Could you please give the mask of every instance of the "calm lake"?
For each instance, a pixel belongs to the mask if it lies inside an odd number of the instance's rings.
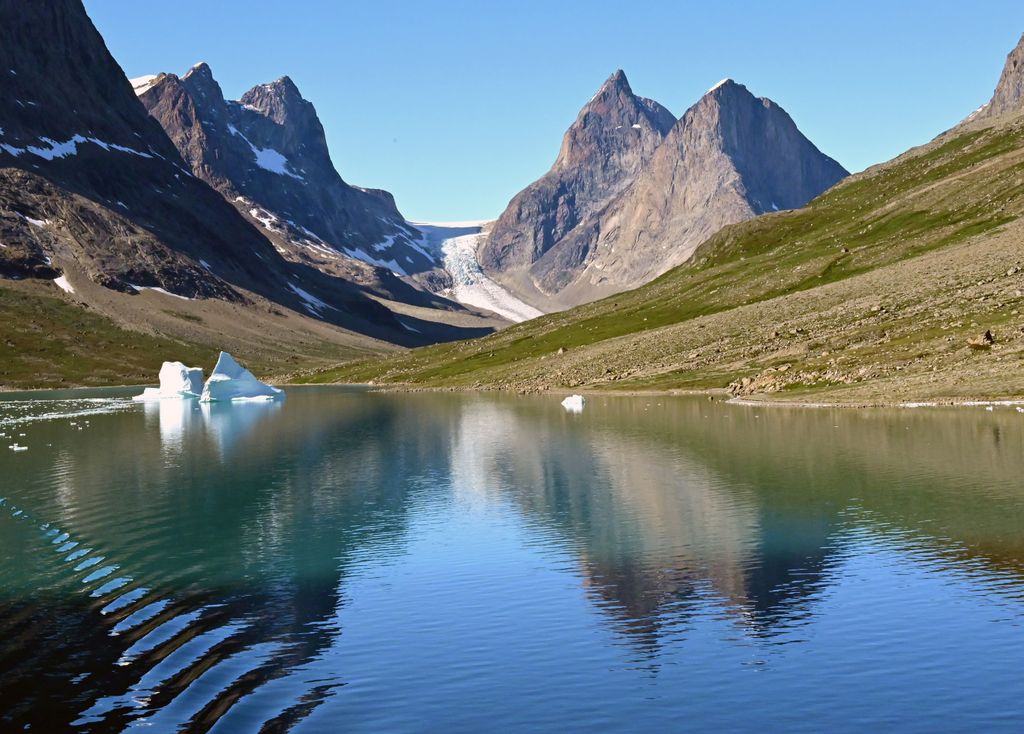
[[[741,407],[699,398],[593,397],[581,415],[567,414],[552,397],[369,393],[353,388],[290,388],[285,402],[266,404],[131,403],[125,390],[10,395],[0,406],[0,668],[0,731],[118,731],[138,725],[152,731],[278,732],[534,731],[1022,731],[1024,725],[1024,416],[1011,408],[844,410]]]

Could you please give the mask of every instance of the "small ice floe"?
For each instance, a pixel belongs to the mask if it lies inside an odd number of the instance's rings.
[[[133,398],[138,401],[173,399],[198,399],[203,391],[203,370],[199,368],[190,368],[180,362],[164,362],[159,373],[160,388],[146,388],[142,394]]]
[[[586,401],[582,395],[575,394],[567,397],[561,402],[562,407],[568,412],[573,413],[580,413],[583,411]]]
[[[283,391],[261,382],[248,370],[243,367],[228,353],[221,352],[216,365],[204,387],[200,398],[202,402],[257,400],[273,400],[283,396]]]

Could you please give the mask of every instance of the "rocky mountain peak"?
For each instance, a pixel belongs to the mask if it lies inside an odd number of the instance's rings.
[[[528,271],[510,284],[527,283],[523,295],[544,303],[535,293],[539,292],[560,306],[573,305],[642,284],[687,259],[696,247],[721,227],[766,212],[801,207],[848,173],[806,139],[786,112],[772,101],[754,96],[745,86],[727,78],[712,87],[678,120],[643,165],[599,208],[577,223],[530,264]],[[587,175],[604,184],[594,173],[601,170],[601,158],[586,161]]]
[[[594,98],[610,94],[632,94],[631,88],[625,73],[622,69],[618,69],[612,73],[599,89]]]
[[[977,117],[1000,117],[1005,115],[1024,112],[1024,35],[1022,35],[1017,45],[1009,54],[991,101],[978,113]]]
[[[728,77],[721,80],[709,89],[704,96],[715,96],[727,93],[734,88],[744,86],[739,84],[731,78]]]
[[[620,69],[611,75],[582,109],[573,125],[565,133],[555,168],[571,167],[599,156],[607,158],[614,168],[618,165],[614,159],[620,154],[640,148],[652,150],[675,122],[674,116],[660,104],[634,94],[624,72]]]
[[[314,106],[302,96],[297,86],[288,76],[283,76],[273,82],[256,85],[241,97],[240,102],[280,125],[296,124],[301,125],[319,124]]]
[[[581,110],[564,135],[559,155],[548,173],[515,196],[496,223],[479,254],[483,267],[493,273],[529,266],[582,221],[621,191],[646,164],[675,122],[675,116],[659,103],[634,94],[624,72],[618,69],[609,77]]]
[[[749,106],[755,104],[774,104],[765,98],[757,98],[742,84],[730,78],[722,80],[708,90],[694,106],[736,107]]]
[[[181,78],[181,82],[192,98],[198,112],[202,119],[213,122],[222,121],[225,101],[220,85],[215,79],[209,65],[204,62],[200,62],[189,69],[187,73]]]

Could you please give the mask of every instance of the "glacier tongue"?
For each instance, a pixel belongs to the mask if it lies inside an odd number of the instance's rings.
[[[261,382],[248,370],[243,367],[229,354],[222,351],[214,369],[202,390],[201,402],[252,400],[272,400],[283,396],[283,391]]]

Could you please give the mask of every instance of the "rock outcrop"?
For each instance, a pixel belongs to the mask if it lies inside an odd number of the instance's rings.
[[[1009,54],[999,80],[990,101],[968,119],[980,119],[995,118],[1024,113],[1024,33],[1016,46]]]

